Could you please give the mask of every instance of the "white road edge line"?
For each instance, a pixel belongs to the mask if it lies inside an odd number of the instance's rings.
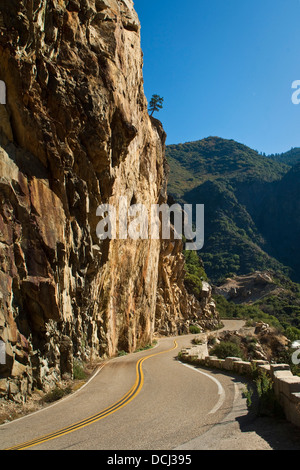
[[[102,364],[96,371],[88,381],[77,390],[69,395],[65,397],[50,405],[33,412],[16,419],[6,423],[4,423],[0,425],[0,429],[6,426],[8,426],[37,414],[45,411],[64,402],[69,399],[74,397],[77,393],[81,392],[91,381],[95,379],[99,372],[103,369],[106,364]],[[157,339],[157,344],[151,349],[154,349],[159,346],[159,342]],[[112,359],[111,358],[111,362],[122,358],[118,357]],[[142,351],[140,352],[144,352],[146,351]],[[131,353],[134,354],[136,353]]]
[[[197,372],[207,377],[213,381],[215,382],[218,387],[218,391],[219,399],[217,403],[213,409],[208,413],[210,414],[214,414],[220,409],[224,402],[226,396],[225,391],[223,387],[219,381],[214,377],[187,364],[181,362],[181,361],[177,361],[184,366]]]
[[[236,403],[237,399],[238,401],[240,391],[239,387],[235,382],[234,385],[235,393],[234,398],[234,402],[232,403]]]
[[[105,364],[102,364],[96,371],[88,381],[77,390],[74,392],[61,399],[50,405],[33,412],[16,419],[11,421],[7,423],[4,423],[0,425],[0,429],[6,426],[8,426],[37,414],[45,411],[64,402],[69,399],[74,397],[77,394],[83,390],[91,381],[95,379],[99,372],[104,368]]]

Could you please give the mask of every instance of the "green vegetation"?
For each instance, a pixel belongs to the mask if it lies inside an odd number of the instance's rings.
[[[293,342],[296,341],[300,340],[300,329],[293,327],[287,327],[285,331],[285,335],[289,340]]]
[[[245,274],[257,270],[273,270],[288,276],[293,275],[295,280],[300,280],[300,257],[291,253],[290,242],[281,243],[286,237],[278,229],[281,223],[280,214],[284,213],[287,221],[282,231],[286,231],[289,237],[295,236],[290,223],[297,197],[299,172],[295,166],[295,174],[290,175],[290,166],[274,159],[263,156],[248,147],[231,140],[210,137],[200,141],[168,146],[166,153],[170,168],[168,188],[169,193],[177,202],[194,204],[201,203],[205,205],[205,243],[201,255],[208,278],[215,283],[233,274]],[[289,205],[291,213],[287,213],[287,198],[291,199]],[[278,200],[283,206],[281,211],[278,205]],[[266,214],[270,220],[266,223]],[[293,238],[293,247],[297,245]],[[292,188],[289,195],[287,189]]]
[[[259,371],[257,367],[254,364],[252,367],[252,374],[251,378],[253,382],[253,384],[246,385],[243,391],[243,395],[247,400],[247,408],[255,410],[257,416],[270,416],[280,418],[284,418],[284,413],[282,408],[279,403],[274,390],[274,384],[272,378],[264,371]],[[257,400],[253,400],[254,393],[255,393]]]
[[[170,168],[168,192],[177,203],[205,204],[205,244],[200,253],[186,252],[186,275],[185,282],[187,289],[197,297],[201,292],[203,281],[208,279],[211,283],[219,285],[226,278],[258,271],[272,271],[274,281],[278,286],[278,292],[250,305],[237,305],[222,298],[216,298],[218,310],[222,318],[242,318],[251,321],[263,321],[285,333],[291,339],[300,339],[300,283],[300,255],[297,249],[300,233],[300,148],[292,149],[288,152],[267,157],[248,147],[232,140],[227,140],[216,137],[210,137],[199,141],[167,146],[166,153]]]
[[[217,307],[221,318],[229,318],[244,319],[255,322],[260,321],[267,323],[281,331],[292,341],[300,340],[300,285],[291,281],[291,280],[279,273],[272,273],[272,280],[280,289],[278,295],[269,295],[251,305],[243,304],[237,304],[227,301],[223,296],[215,296]]]
[[[284,413],[281,407],[275,394],[273,381],[269,375],[265,372],[258,372],[254,370],[253,374],[253,378],[255,386],[255,390],[257,394],[258,398],[258,402],[256,406],[256,414],[259,416],[272,416],[280,418],[284,418]],[[245,395],[247,399],[247,404],[250,409],[253,404],[251,397],[253,392],[249,391]]]
[[[189,330],[190,333],[193,334],[197,334],[201,333],[201,329],[198,327],[194,325],[190,325]]]
[[[252,401],[252,397],[254,392],[253,392],[252,388],[250,388],[247,386],[246,385],[243,391],[243,397],[247,399],[247,407],[249,408],[251,407],[253,402]]]
[[[120,351],[118,351],[118,357],[126,356],[128,353],[126,351],[122,350]]]
[[[185,284],[189,292],[194,294],[196,298],[199,298],[202,290],[202,281],[207,281],[207,276],[204,269],[203,264],[198,254],[194,251],[184,251],[185,261],[185,268],[186,272],[185,279]]]
[[[252,305],[237,305],[232,302],[228,302],[225,298],[218,296],[215,297],[216,304],[221,318],[231,318],[247,320],[246,326],[252,326],[257,322],[264,322],[277,329],[277,331],[283,334],[292,342],[300,340],[300,328],[291,325],[294,323],[299,325],[300,320],[300,316],[297,317],[298,311],[298,306],[294,305],[293,311],[293,302],[290,298],[290,292],[286,292],[287,300],[281,299],[282,294],[277,297],[271,297]],[[294,375],[300,375],[300,366],[292,363],[292,355],[294,351],[290,348],[280,355],[282,356],[277,358],[277,362],[286,363],[290,365],[291,370]],[[255,345],[252,337],[253,344],[247,344],[248,352],[251,352],[251,348],[255,349]],[[286,304],[288,310],[284,310]],[[290,318],[287,312],[290,311]],[[267,312],[274,312],[272,315]]]
[[[136,353],[151,349],[157,345],[157,340],[155,340],[150,344],[148,344],[135,350],[134,353]],[[118,351],[118,357],[126,356],[129,353],[123,350],[119,350],[121,351]]]
[[[155,340],[151,343],[153,344],[149,344],[136,350],[135,353],[140,352],[154,348],[157,344],[157,340]]]
[[[210,356],[216,356],[220,359],[225,359],[228,357],[238,357],[242,359],[243,359],[243,354],[238,344],[228,341],[221,341],[220,343],[214,346],[210,352]]]
[[[204,340],[198,337],[196,337],[192,339],[192,344],[199,345],[200,345],[204,344]]]
[[[73,363],[73,379],[76,380],[85,380],[87,376],[84,370],[84,366],[82,362],[76,359],[75,359]]]
[[[51,403],[59,400],[72,392],[72,389],[69,387],[64,388],[56,387],[53,390],[48,393],[43,397],[43,401],[46,403]]]
[[[183,358],[183,353],[184,352],[180,351],[177,356],[177,359],[180,360]]]
[[[298,351],[297,350],[297,349],[292,348],[291,344],[284,352],[283,350],[278,358],[277,356],[277,362],[280,363],[288,364],[293,375],[300,376],[300,367],[299,363],[298,365],[293,363],[293,353]],[[286,329],[285,334],[287,337],[288,332]],[[299,340],[300,336],[297,336],[297,340]],[[293,338],[291,341],[295,341]]]
[[[274,154],[267,156],[278,162],[283,163],[290,165],[294,165],[300,162],[300,148],[293,148],[289,151],[284,153],[278,154]]]
[[[151,113],[151,117],[152,116],[154,112],[159,112],[159,110],[163,108],[163,104],[164,98],[163,98],[156,94],[154,94],[151,99],[149,105],[149,112]]]
[[[249,182],[259,180],[271,182],[280,178],[288,171],[289,167],[281,162],[277,162],[270,158],[263,157],[250,148],[233,140],[227,140],[216,137],[209,137],[209,138],[198,141],[175,145],[169,145],[166,150],[166,155],[171,168],[171,172],[168,186],[170,194],[178,200],[184,195],[205,182],[218,180],[226,183],[230,183],[228,189],[235,189],[231,183],[244,182]],[[182,202],[187,198],[183,197]]]
[[[217,309],[220,315],[220,318],[235,319],[242,319],[254,322],[265,322],[281,331],[283,330],[283,326],[275,315],[271,315],[261,310],[258,305],[236,304],[227,300],[221,296],[215,296],[214,298],[216,302]]]
[[[271,296],[258,302],[257,305],[259,309],[267,314],[275,316],[280,321],[281,325],[285,328],[292,326],[296,328],[296,329],[300,327],[300,299],[298,295],[296,296],[287,293],[285,294],[280,294],[277,296]]]

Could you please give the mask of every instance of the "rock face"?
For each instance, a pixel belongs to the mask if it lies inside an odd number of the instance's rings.
[[[187,291],[184,281],[185,273],[184,269],[185,261],[182,251],[182,246],[181,242],[164,242],[161,249],[159,266],[158,287],[157,296],[155,330],[162,335],[183,334],[189,334],[189,325],[196,325],[204,329],[216,329],[220,323],[215,303],[212,297],[212,288],[207,282],[203,282],[202,291],[198,299]]]
[[[35,0],[31,2],[18,0],[11,2],[0,2],[0,80],[5,82],[7,90],[7,104],[0,106],[0,337],[6,344],[6,364],[0,367],[0,395],[20,400],[36,386],[46,390],[63,376],[72,374],[73,356],[83,359],[115,355],[119,349],[130,351],[151,341],[155,328],[168,333],[178,333],[189,318],[215,318],[210,299],[204,296],[202,306],[188,295],[183,284],[183,258],[178,243],[170,242],[167,247],[158,240],[98,240],[96,230],[99,219],[95,213],[100,204],[108,203],[117,206],[121,195],[131,204],[142,203],[148,208],[166,201],[166,163],[164,154],[165,134],[159,121],[149,117],[143,89],[142,56],[140,45],[140,25],[131,0]]]
[[[236,331],[224,331],[216,333],[217,343],[224,342],[228,342],[233,343],[238,346],[245,360],[264,360],[270,362],[279,362],[286,361],[290,341],[275,328],[271,327],[267,324],[263,323],[256,323],[255,328],[248,328],[246,327]],[[213,350],[214,345],[210,346]]]
[[[274,281],[272,276],[272,272],[266,271],[257,271],[250,274],[226,279],[220,286],[214,286],[214,294],[223,296],[229,301],[231,301],[237,304],[249,303],[253,303],[264,298],[265,297],[271,295],[278,295],[283,289],[279,287]]]

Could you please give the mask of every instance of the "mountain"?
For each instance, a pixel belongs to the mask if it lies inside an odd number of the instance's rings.
[[[300,162],[300,148],[293,148],[289,151],[284,153],[278,154],[274,154],[267,156],[270,158],[278,162],[284,163],[289,165],[292,166]]]
[[[234,181],[232,182],[261,181],[269,182],[280,178],[284,174],[288,171],[289,166],[269,158],[264,157],[254,150],[232,140],[227,140],[216,137],[209,137],[199,141],[167,146],[166,153],[170,166],[171,170],[168,186],[168,192],[173,196],[179,199],[190,190],[197,187],[207,181]]]
[[[209,137],[200,141],[168,146],[166,152],[167,159],[170,167],[169,192],[174,199],[181,203],[205,204],[205,244],[201,254],[208,277],[215,283],[228,276],[236,274],[241,275],[254,271],[272,270],[290,276],[296,281],[300,280],[300,256],[297,252],[297,240],[300,234],[299,221],[299,201],[300,197],[299,174],[299,165],[292,167],[273,158],[267,157],[240,143],[215,137]]]
[[[270,255],[279,260],[284,264],[292,268],[291,277],[299,282],[300,278],[300,261],[299,246],[300,224],[300,163],[292,167],[284,177],[270,185],[265,195],[261,205],[260,210],[257,208],[256,224],[260,233],[264,233],[266,244],[266,250]]]

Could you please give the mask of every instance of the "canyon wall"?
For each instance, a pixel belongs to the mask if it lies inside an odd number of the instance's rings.
[[[15,0],[8,2],[0,1],[0,80],[5,82],[7,90],[6,104],[0,106],[0,338],[6,344],[6,364],[0,366],[0,396],[23,401],[35,386],[47,390],[64,376],[72,376],[74,357],[85,360],[111,356],[122,350],[131,351],[151,342],[155,331],[171,334],[186,331],[189,319],[202,321],[206,318],[213,324],[217,321],[210,293],[204,294],[202,305],[187,293],[183,283],[184,263],[180,242],[161,242],[157,240],[99,240],[95,231],[99,220],[95,213],[100,204],[108,203],[117,206],[120,196],[126,197],[128,204],[144,203],[149,209],[151,204],[167,202],[167,171],[164,150],[166,136],[159,121],[149,117],[143,87],[143,59],[140,44],[140,24],[131,0]]]

